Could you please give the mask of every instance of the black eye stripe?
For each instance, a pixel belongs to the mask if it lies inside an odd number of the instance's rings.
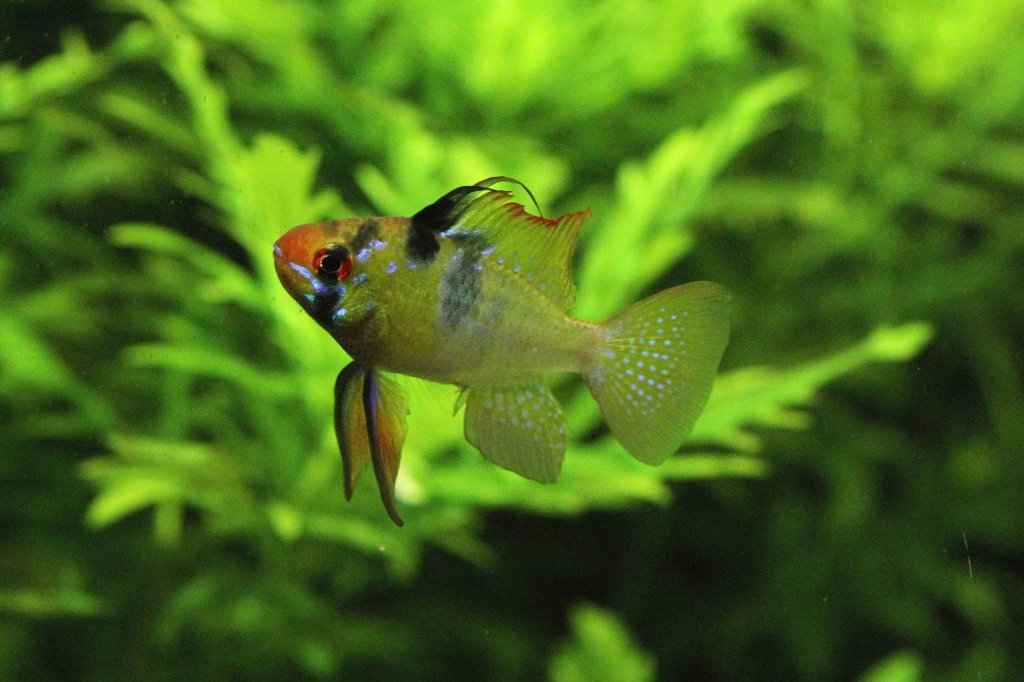
[[[342,297],[342,292],[335,289],[331,289],[316,294],[309,312],[314,319],[322,323],[329,322]]]

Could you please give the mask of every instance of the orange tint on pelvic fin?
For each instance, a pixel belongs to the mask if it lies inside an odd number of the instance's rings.
[[[353,362],[339,374],[335,390],[335,423],[337,440],[343,461],[346,499],[351,499],[356,480],[368,461],[372,461],[382,500],[390,518],[399,526],[403,525],[396,506],[394,491],[406,429],[407,408],[400,388],[396,383],[372,368],[366,368]]]
[[[338,374],[335,387],[335,408],[334,413],[336,437],[343,464],[344,474],[345,496],[347,500],[351,500],[354,490],[355,482],[370,458],[370,449],[365,414],[362,403],[363,381],[363,368],[356,363],[351,363]]]

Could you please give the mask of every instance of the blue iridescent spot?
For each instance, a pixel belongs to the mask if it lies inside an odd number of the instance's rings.
[[[289,263],[289,267],[298,273],[302,276],[307,279],[311,279],[312,275],[308,269],[302,266],[295,263]]]
[[[335,312],[332,317],[335,322],[340,322],[344,319],[348,312],[346,308],[342,307]]]
[[[362,263],[366,263],[374,251],[370,247],[365,247],[359,251],[356,258],[358,262]]]
[[[289,267],[295,271],[306,280],[317,293],[326,293],[330,288],[313,276],[308,269],[295,263],[289,263]]]
[[[381,250],[387,247],[389,243],[376,239],[374,239],[369,242],[369,247],[374,250]]]
[[[391,274],[395,272],[397,268],[397,266],[395,262],[394,261],[390,261],[385,270],[386,274]]]
[[[351,282],[353,286],[359,286],[365,283],[368,279],[368,275],[365,273],[361,273],[352,278]]]
[[[441,236],[447,238],[469,237],[475,234],[479,231],[477,230],[466,229],[459,225],[455,225],[445,231],[441,232]]]

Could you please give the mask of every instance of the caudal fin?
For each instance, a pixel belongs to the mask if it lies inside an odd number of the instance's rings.
[[[601,324],[602,342],[584,376],[614,436],[637,459],[652,465],[659,464],[677,450],[689,433],[705,405],[729,335],[728,293],[722,286],[709,282],[695,282],[666,290],[633,305]]]

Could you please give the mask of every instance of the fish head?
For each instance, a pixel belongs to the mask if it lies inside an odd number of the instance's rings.
[[[354,280],[358,282],[360,264],[357,260],[358,253],[356,241],[360,230],[361,219],[347,219],[299,225],[289,230],[274,243],[275,270],[282,285],[307,313],[322,324],[328,324],[339,312],[344,310],[345,300],[351,289]]]

